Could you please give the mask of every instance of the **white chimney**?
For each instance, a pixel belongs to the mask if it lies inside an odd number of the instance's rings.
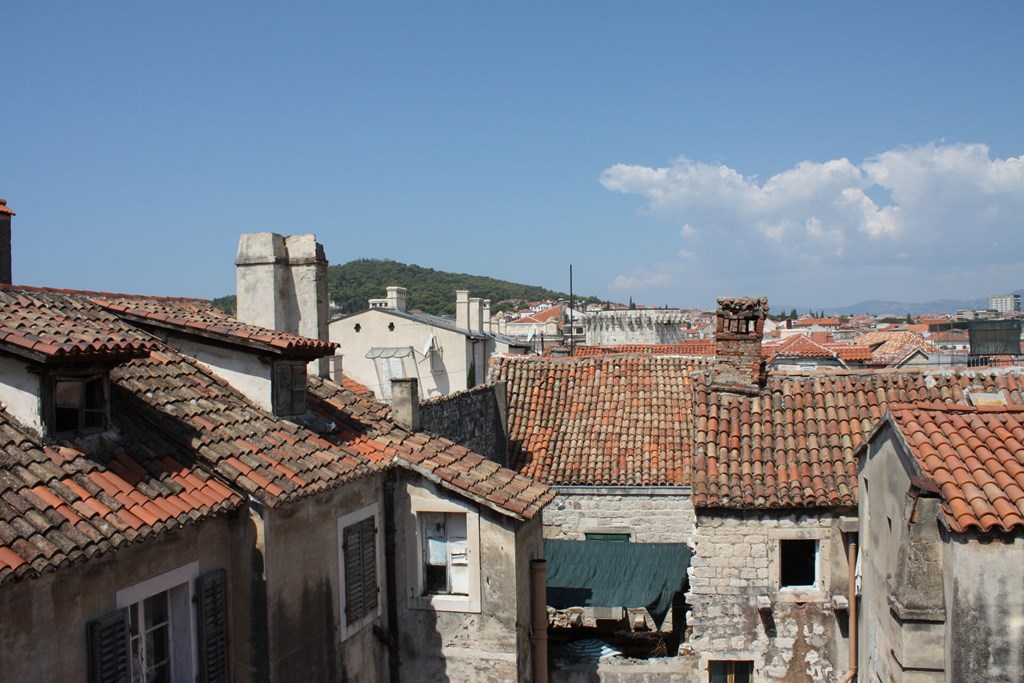
[[[461,329],[468,329],[470,324],[470,317],[469,308],[470,310],[469,294],[469,290],[456,290],[456,325]]]
[[[407,289],[402,287],[394,286],[390,286],[386,288],[387,294],[387,308],[395,310],[405,312],[407,307]]]
[[[482,323],[481,319],[482,309],[482,299],[474,297],[469,300],[469,329],[473,332],[482,332]]]

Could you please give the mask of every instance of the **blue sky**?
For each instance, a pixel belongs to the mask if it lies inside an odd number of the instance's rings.
[[[249,231],[316,232],[332,263],[369,256],[565,289],[572,262],[577,292],[656,305],[712,307],[716,295],[765,294],[776,304],[823,308],[876,297],[920,302],[941,297],[974,297],[1024,287],[1024,40],[1024,3],[650,2],[181,3],[26,3],[4,9],[1,195],[18,214],[14,220],[14,279],[21,284],[209,297],[233,292],[237,235]]]

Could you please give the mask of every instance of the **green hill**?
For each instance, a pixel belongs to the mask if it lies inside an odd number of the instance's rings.
[[[492,300],[492,312],[517,308],[521,302],[563,298],[568,300],[568,293],[550,290],[540,287],[513,283],[488,277],[446,272],[389,260],[361,259],[328,267],[328,285],[330,298],[339,306],[342,313],[348,314],[367,309],[369,298],[384,298],[387,286],[400,286],[408,289],[408,309],[418,308],[426,312],[441,315],[455,315],[455,290],[469,290],[471,296]],[[599,303],[598,298],[577,296],[576,300],[582,303]]]

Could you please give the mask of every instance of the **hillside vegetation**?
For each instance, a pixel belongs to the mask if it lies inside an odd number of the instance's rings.
[[[453,273],[387,260],[362,259],[328,267],[328,285],[330,297],[345,315],[367,309],[369,299],[386,297],[386,286],[401,286],[408,290],[407,306],[438,315],[455,315],[455,291],[469,290],[471,296],[492,300],[492,312],[516,308],[520,302],[563,298],[568,300],[569,294],[534,286],[513,283],[488,277]],[[578,305],[600,302],[596,297],[582,297],[577,294]]]

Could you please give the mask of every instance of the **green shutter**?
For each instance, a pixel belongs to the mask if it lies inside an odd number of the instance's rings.
[[[88,623],[87,627],[89,659],[89,683],[127,683],[130,677],[129,662],[129,618],[127,609],[120,609]]]
[[[226,573],[222,568],[200,576],[196,581],[199,626],[198,641],[199,645],[200,675],[198,679],[201,683],[225,683],[229,681],[228,625]]]

